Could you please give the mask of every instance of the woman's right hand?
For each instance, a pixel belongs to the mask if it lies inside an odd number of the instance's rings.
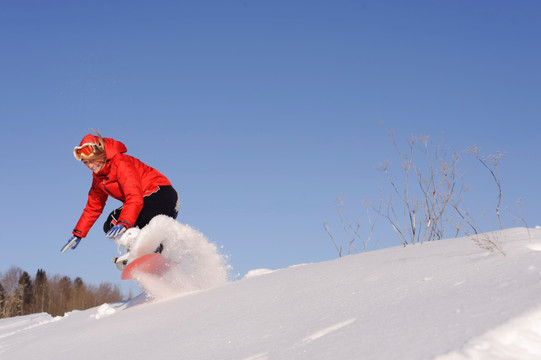
[[[74,235],[72,235],[72,236],[68,241],[64,247],[62,247],[61,252],[64,252],[68,250],[69,248],[74,249],[76,248],[81,240],[81,238]]]

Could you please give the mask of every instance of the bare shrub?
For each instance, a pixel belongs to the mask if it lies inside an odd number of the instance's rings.
[[[386,132],[391,139],[398,158],[397,165],[389,159],[377,164],[376,169],[383,173],[390,187],[390,191],[375,203],[363,202],[367,212],[368,228],[363,231],[368,234],[362,238],[360,221],[351,221],[346,210],[342,199],[337,200],[337,212],[346,237],[346,242],[337,241],[331,232],[328,223],[324,221],[324,226],[339,256],[356,251],[359,244],[362,251],[366,250],[368,243],[375,233],[375,222],[370,218],[371,211],[385,219],[403,245],[413,244],[442,239],[450,233],[455,238],[462,234],[469,236],[480,248],[505,254],[496,233],[484,234],[477,222],[477,217],[468,210],[464,200],[471,188],[463,182],[465,174],[458,171],[462,152],[457,152],[445,144],[443,134],[437,143],[428,135],[406,137],[404,143],[397,141],[393,131]],[[488,170],[496,185],[497,193],[497,201],[494,207],[500,230],[503,229],[501,210],[503,192],[499,168],[505,153],[499,152],[485,156],[481,155],[479,146],[471,146],[464,153],[471,155]],[[523,217],[518,217],[527,226]]]
[[[340,221],[342,227],[347,240],[347,251],[344,255],[344,244],[335,240],[327,221],[324,221],[323,225],[333,244],[337,252],[339,257],[359,251],[366,251],[371,240],[375,229],[375,225],[377,221],[378,212],[373,220],[370,214],[372,206],[373,205],[365,200],[362,202],[365,209],[367,220],[368,218],[368,233],[365,238],[360,234],[361,230],[361,224],[360,220],[351,220],[345,207],[343,199],[336,199],[337,211]],[[357,245],[357,243],[360,247],[360,250]]]
[[[503,225],[500,212],[500,208],[502,200],[502,187],[501,180],[498,167],[502,159],[505,155],[505,153],[499,152],[485,156],[480,155],[480,148],[477,146],[473,146],[468,149],[468,153],[475,157],[491,174],[497,186],[498,191],[497,202],[495,209],[499,223],[501,229],[503,229]]]
[[[389,134],[400,159],[401,181],[396,181],[391,169],[392,161],[386,160],[375,168],[384,173],[391,187],[391,196],[387,199],[382,199],[379,214],[386,218],[403,245],[436,240],[444,238],[449,222],[449,209],[456,194],[457,184],[461,179],[457,172],[457,168],[460,158],[459,153],[448,148],[442,140],[434,145],[429,136],[416,137],[412,136],[406,138],[406,148],[404,152],[391,131]]]
[[[477,234],[472,236],[471,238],[474,243],[481,248],[490,252],[498,252],[505,256],[506,255],[503,249],[502,244],[497,233],[484,233],[482,234]]]

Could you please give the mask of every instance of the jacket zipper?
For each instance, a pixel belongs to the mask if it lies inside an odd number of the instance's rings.
[[[102,186],[105,192],[109,194],[108,195],[114,198],[116,197],[112,194],[112,192],[107,189],[106,182],[108,180],[108,176],[106,179],[102,180]]]

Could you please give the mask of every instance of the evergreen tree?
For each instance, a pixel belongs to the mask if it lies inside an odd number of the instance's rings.
[[[60,279],[59,284],[59,288],[60,302],[59,304],[61,308],[63,313],[64,313],[73,309],[71,302],[72,284],[72,280],[67,276],[65,276]]]
[[[18,315],[22,315],[31,314],[33,309],[32,307],[33,301],[33,293],[32,282],[29,274],[25,271],[21,276],[18,283],[19,285],[17,293],[18,293]]]
[[[0,318],[3,318],[4,316],[4,312],[6,297],[6,293],[4,288],[0,282]]]
[[[33,312],[35,313],[48,312],[49,302],[49,285],[46,273],[43,269],[38,269],[35,279],[34,284],[34,308]]]
[[[76,309],[85,309],[87,306],[87,292],[86,287],[83,281],[80,277],[76,277],[74,281],[73,286],[73,292],[72,296],[73,302],[73,308]]]

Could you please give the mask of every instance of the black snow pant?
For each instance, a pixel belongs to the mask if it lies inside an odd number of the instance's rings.
[[[180,201],[177,193],[172,186],[159,186],[158,191],[144,197],[144,205],[134,225],[140,228],[142,228],[149,223],[151,219],[158,215],[166,215],[176,219],[178,215]],[[113,227],[120,216],[123,206],[121,206],[110,213],[103,227],[104,232],[106,233]]]

